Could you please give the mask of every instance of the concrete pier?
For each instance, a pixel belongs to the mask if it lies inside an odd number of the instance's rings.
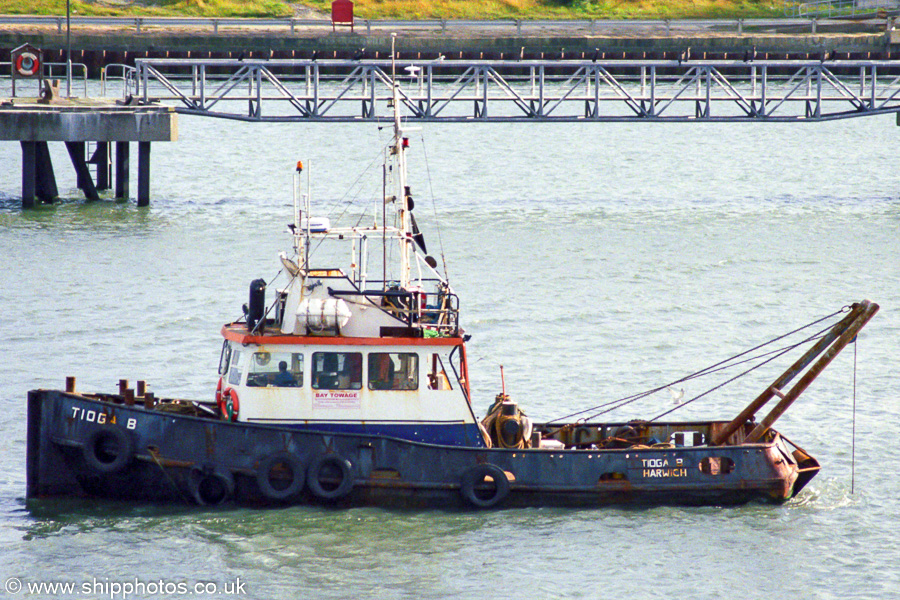
[[[98,190],[110,189],[109,144],[115,141],[115,198],[127,199],[129,195],[129,142],[139,142],[137,206],[148,206],[150,198],[150,151],[151,141],[177,141],[177,116],[172,108],[153,104],[130,106],[104,99],[57,100],[51,104],[41,103],[34,99],[13,99],[0,102],[0,141],[19,141],[22,148],[22,203],[25,208],[33,207],[36,197],[48,203],[57,195],[54,173],[47,147],[47,142],[64,142],[78,178],[78,184],[89,201],[99,199]],[[95,142],[96,148],[90,160],[86,159],[87,142]],[[88,164],[97,164],[96,182],[92,177]]]

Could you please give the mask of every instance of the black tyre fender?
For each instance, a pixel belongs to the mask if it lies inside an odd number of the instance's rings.
[[[278,452],[264,459],[260,464],[256,476],[256,481],[261,493],[269,500],[278,501],[284,501],[298,494],[303,488],[305,477],[305,471],[303,463],[297,455],[287,452]],[[285,487],[273,485],[272,470],[278,463],[282,463],[291,471],[291,477]]]
[[[473,506],[479,508],[489,508],[497,505],[507,498],[510,491],[510,484],[505,472],[494,464],[483,464],[472,467],[464,472],[461,478],[460,490],[464,499]],[[478,485],[484,482],[486,477],[490,477],[494,483],[494,492],[489,496],[480,495],[476,489]]]
[[[134,449],[134,443],[130,435],[124,428],[113,425],[108,425],[94,430],[87,438],[82,448],[85,461],[90,469],[100,474],[110,474],[122,471],[129,465],[133,457]]]
[[[232,473],[224,469],[217,468],[212,470],[206,470],[194,467],[190,473],[188,481],[191,495],[197,504],[203,506],[216,506],[224,503],[233,496],[235,485]]]
[[[638,437],[638,432],[636,428],[630,425],[624,425],[617,428],[614,433],[614,437],[619,439],[628,440],[634,439]]]
[[[350,461],[335,454],[326,454],[318,457],[311,464],[307,473],[307,485],[309,489],[316,497],[326,500],[335,500],[343,497],[350,493],[354,484],[352,473],[352,466]],[[322,485],[321,476],[326,469],[336,470],[340,477],[338,485],[330,489]]]

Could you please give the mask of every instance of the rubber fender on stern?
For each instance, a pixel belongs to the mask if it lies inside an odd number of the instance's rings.
[[[89,435],[83,446],[83,455],[86,462],[91,469],[99,473],[108,474],[116,473],[124,470],[132,460],[134,449],[134,443],[130,435],[124,428],[113,425],[109,425],[97,429]]]
[[[192,498],[201,506],[216,506],[225,502],[233,496],[235,484],[232,472],[217,468],[209,471],[198,468],[193,468],[190,474],[188,482]]]
[[[305,476],[305,470],[302,462],[297,455],[286,452],[279,452],[262,460],[256,475],[256,481],[261,493],[269,500],[278,501],[284,501],[300,493],[303,488]],[[285,471],[289,472],[289,476],[281,477]]]
[[[343,458],[336,454],[328,454],[317,457],[310,466],[307,475],[307,484],[310,490],[316,497],[326,500],[334,500],[344,497],[352,490],[354,483],[352,476],[352,466],[349,460]],[[327,481],[328,488],[323,483],[322,479],[323,475],[329,476],[337,475],[337,484],[333,486],[333,481]]]
[[[495,465],[491,464],[481,464],[473,467],[464,472],[461,478],[460,490],[464,499],[473,506],[479,508],[489,508],[497,505],[507,498],[510,491],[509,479],[504,471]],[[476,489],[480,484],[485,484],[488,477],[492,478],[494,487],[492,493],[485,494],[483,490]]]

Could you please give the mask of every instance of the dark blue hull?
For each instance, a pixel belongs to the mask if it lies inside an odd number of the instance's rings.
[[[376,505],[391,507],[595,506],[608,504],[729,505],[756,500],[783,501],[793,496],[819,469],[813,458],[797,460],[779,438],[772,442],[730,446],[637,447],[617,449],[534,449],[520,450],[428,444],[393,437],[228,422],[156,409],[149,410],[62,391],[39,390],[28,393],[27,497],[83,495],[138,501],[207,504],[233,503],[242,504],[328,503],[341,506]]]

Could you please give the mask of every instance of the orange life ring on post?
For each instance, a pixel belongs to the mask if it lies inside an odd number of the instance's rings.
[[[237,392],[232,388],[229,387],[224,389],[222,396],[222,402],[220,407],[223,418],[232,422],[237,421],[239,413],[239,400]]]
[[[18,75],[25,77],[32,77],[36,75],[40,68],[40,60],[38,56],[32,52],[25,51],[18,55],[15,62],[15,68]]]

